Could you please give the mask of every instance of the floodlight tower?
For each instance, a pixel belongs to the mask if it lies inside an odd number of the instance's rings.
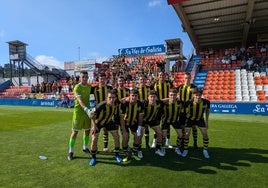
[[[27,44],[17,40],[13,41],[6,42],[9,44],[9,53],[10,71],[10,75],[11,83],[13,83],[12,77],[13,79],[13,73],[14,75],[14,76],[18,76],[19,80],[19,83],[16,84],[21,85],[22,85],[21,77],[24,76],[24,62],[26,59],[26,48]],[[18,69],[17,73],[16,75],[15,69],[17,63]]]

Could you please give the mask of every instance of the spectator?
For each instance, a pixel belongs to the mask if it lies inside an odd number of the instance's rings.
[[[263,44],[260,50],[261,55],[262,54],[266,54],[266,48]]]
[[[57,92],[57,86],[58,88],[57,83],[55,80],[52,85],[52,93],[56,94],[55,93]],[[59,91],[59,93],[60,93],[60,92]]]
[[[34,85],[32,83],[31,88],[31,93],[36,93],[36,89]]]
[[[247,61],[248,69],[246,70],[250,70],[248,71],[252,70],[252,66],[254,62],[252,57],[250,57]]]
[[[38,82],[35,87],[36,89],[36,93],[42,92],[41,91],[41,86],[39,82]]]
[[[68,107],[69,109],[70,105],[70,100],[67,94],[65,93],[64,92],[63,97],[56,107],[62,107],[67,108]]]
[[[248,65],[246,60],[244,59],[242,59],[241,64],[241,69],[248,69]]]

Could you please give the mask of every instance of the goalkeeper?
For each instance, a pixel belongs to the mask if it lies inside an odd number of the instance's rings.
[[[86,71],[82,71],[81,73],[80,71],[80,83],[77,84],[74,88],[74,106],[72,122],[72,130],[69,141],[69,149],[68,160],[73,160],[74,156],[74,147],[78,132],[83,129],[84,130],[83,139],[83,152],[87,154],[90,154],[90,150],[88,149],[89,141],[89,137],[91,125],[91,121],[88,116],[90,113],[89,106],[89,102],[91,87],[88,83],[88,74]]]

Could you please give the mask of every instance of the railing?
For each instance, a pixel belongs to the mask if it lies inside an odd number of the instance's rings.
[[[42,65],[32,57],[28,54],[26,56],[26,60],[29,64],[28,65],[32,67],[30,68],[33,68],[39,71],[40,72],[44,71],[46,67],[47,66]]]
[[[28,54],[27,53],[26,59],[26,63],[37,72],[41,73],[42,74],[48,74],[53,75],[57,78],[60,78],[66,76],[66,72],[63,70],[57,68],[53,66],[41,65],[43,64],[41,64]]]

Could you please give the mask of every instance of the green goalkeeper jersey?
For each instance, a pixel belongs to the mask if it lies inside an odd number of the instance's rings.
[[[90,106],[90,97],[91,87],[88,83],[86,86],[83,86],[83,85],[79,83],[80,84],[77,84],[74,88],[74,111],[77,113],[84,113],[84,111],[80,105],[77,99],[79,97],[81,97],[81,99],[85,105],[89,108]]]

